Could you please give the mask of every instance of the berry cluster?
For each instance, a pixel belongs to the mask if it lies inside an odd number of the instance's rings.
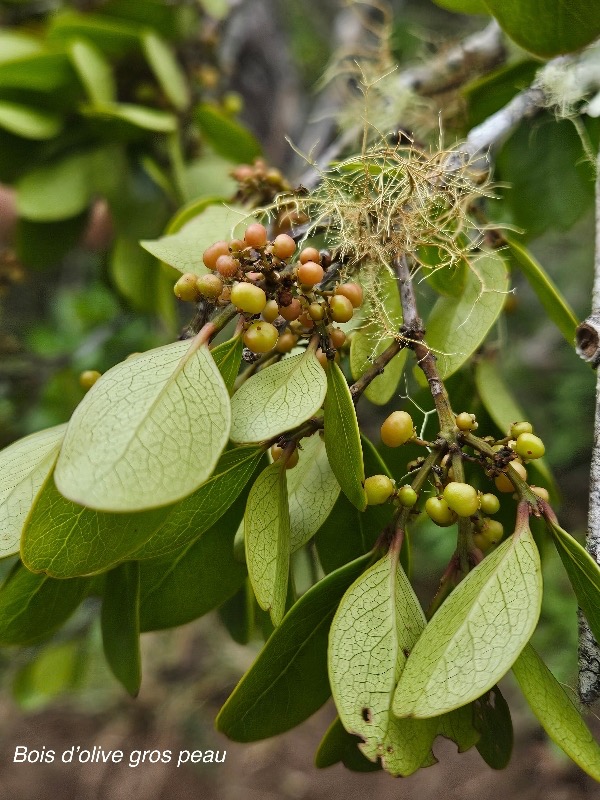
[[[297,260],[293,260],[297,247],[293,237],[283,233],[269,241],[266,228],[257,222],[246,227],[243,240],[217,241],[203,253],[203,262],[211,272],[199,277],[191,273],[182,274],[173,289],[180,300],[195,302],[203,300],[216,304],[233,303],[244,317],[244,345],[254,353],[263,354],[275,349],[280,353],[290,352],[301,337],[311,337],[317,330],[329,351],[337,351],[345,343],[345,333],[331,324],[348,322],[363,302],[363,288],[355,283],[339,283],[332,289],[321,288],[330,259],[330,255],[308,246],[299,252]],[[323,364],[328,355],[319,349],[317,356]]]

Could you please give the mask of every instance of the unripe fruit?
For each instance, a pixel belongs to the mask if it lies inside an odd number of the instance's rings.
[[[300,283],[305,286],[313,286],[319,283],[323,279],[324,271],[320,264],[312,261],[308,261],[304,263],[301,263],[297,269],[297,278]]]
[[[498,512],[500,506],[500,502],[497,496],[491,493],[486,493],[481,496],[480,501],[480,508],[483,513],[488,515],[492,515]]]
[[[495,482],[496,488],[500,491],[505,493],[514,491],[514,486],[506,474],[503,473],[495,478]],[[523,464],[517,461],[511,461],[511,465],[517,472],[523,480],[527,480],[527,472]]]
[[[290,321],[296,320],[302,312],[302,306],[299,300],[294,298],[289,306],[281,306],[279,309],[279,313],[285,320]]]
[[[231,302],[237,307],[243,311],[250,314],[258,314],[262,312],[265,307],[267,302],[266,295],[263,289],[257,286],[247,283],[237,283],[232,287],[231,294]]]
[[[220,255],[216,262],[216,270],[222,277],[229,278],[233,277],[237,274],[241,263],[230,255]]]
[[[300,253],[299,258],[300,263],[303,264],[309,262],[314,262],[320,265],[321,257],[319,251],[313,247],[308,247],[303,249]]]
[[[473,542],[474,546],[480,550],[484,554],[488,552],[492,547],[492,546],[481,533],[474,532],[473,537]]]
[[[245,249],[246,245],[245,241],[238,239],[234,239],[229,243],[229,247],[232,252],[239,252]]]
[[[391,413],[381,426],[380,433],[382,442],[389,447],[397,447],[402,445],[414,437],[414,424],[411,415],[404,411],[396,411]]]
[[[346,335],[341,329],[337,328],[332,328],[329,333],[332,344],[336,349],[340,349],[344,344],[346,340]]]
[[[349,299],[353,307],[357,308],[361,306],[363,301],[363,289],[358,283],[346,283],[344,284],[340,284],[335,287],[335,295],[341,295]]]
[[[459,430],[466,432],[471,431],[477,429],[478,425],[476,419],[474,415],[467,412],[462,412],[456,416],[456,425]]]
[[[318,348],[315,353],[316,357],[320,364],[323,369],[325,369],[327,364],[328,359],[326,355],[321,348]]]
[[[226,285],[225,285],[219,297],[219,302],[226,304],[230,302],[231,294],[231,287]]]
[[[196,285],[199,293],[208,300],[215,300],[220,296],[223,289],[223,282],[217,275],[211,274],[201,275],[197,280]]]
[[[446,501],[443,497],[429,497],[425,504],[425,510],[429,517],[440,527],[447,527],[453,524],[457,518],[456,514],[450,509]]]
[[[259,223],[253,223],[247,227],[244,235],[244,239],[247,245],[254,248],[259,248],[266,245],[268,238],[266,227]]]
[[[447,484],[444,490],[443,495],[450,509],[456,512],[459,516],[466,517],[472,516],[477,512],[479,505],[479,499],[476,489],[472,486],[466,483],[453,481]]]
[[[364,486],[367,497],[367,501],[368,505],[379,505],[384,503],[391,497],[394,492],[394,485],[391,479],[387,476],[383,474],[379,474],[370,477],[365,480]]]
[[[225,241],[217,241],[203,252],[203,262],[208,269],[215,270],[216,268],[217,259],[222,255],[229,255],[230,250],[229,249],[230,245]]]
[[[498,544],[502,539],[504,531],[503,526],[499,521],[486,518],[479,527],[478,533],[485,538],[488,543],[492,545]]]
[[[297,448],[295,448],[290,455],[286,463],[286,469],[291,469],[296,466],[299,460],[299,453]],[[283,449],[277,445],[273,445],[270,450],[273,461],[277,461],[283,454]]]
[[[325,316],[325,308],[321,303],[315,302],[309,305],[308,313],[313,321],[322,321]]]
[[[336,322],[341,323],[348,322],[352,317],[354,312],[354,308],[348,298],[342,295],[335,295],[329,299],[329,303],[332,319]]]
[[[540,487],[532,485],[531,484],[530,488],[536,495],[547,502],[549,502],[550,498],[549,493],[544,487]]]
[[[285,332],[280,335],[276,346],[276,350],[281,353],[286,353],[291,351],[294,347],[298,341],[298,337],[292,333],[288,332]]]
[[[415,490],[409,485],[404,485],[398,490],[397,495],[399,500],[402,506],[412,508],[416,503],[418,499],[418,496]]]
[[[542,440],[538,437],[531,433],[521,433],[518,437],[514,448],[518,455],[525,459],[532,460],[540,458],[545,454],[545,447]]]
[[[79,379],[80,386],[87,391],[94,385],[101,376],[100,372],[96,370],[85,370],[80,374]]]
[[[243,339],[245,346],[255,353],[264,353],[268,352],[274,348],[278,339],[278,331],[272,324],[265,322],[259,321],[250,325],[243,335]]]
[[[279,234],[273,242],[273,254],[278,258],[284,260],[292,256],[296,249],[296,244],[293,238],[286,234]]]
[[[511,425],[509,432],[509,437],[516,439],[523,433],[533,433],[533,426],[528,422],[516,422]]]
[[[199,299],[199,292],[196,284],[198,276],[192,273],[184,273],[177,281],[174,286],[174,293],[179,299],[185,302],[193,302]]]
[[[279,315],[279,308],[277,302],[274,300],[268,300],[262,312],[263,319],[271,324]]]

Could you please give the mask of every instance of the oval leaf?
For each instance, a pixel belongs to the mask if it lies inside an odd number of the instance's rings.
[[[141,40],[143,50],[146,58],[157,80],[166,96],[178,111],[184,111],[190,104],[190,95],[185,74],[176,59],[171,49],[155,31],[149,30],[142,35]]]
[[[153,108],[129,103],[98,103],[82,107],[80,112],[91,119],[104,120],[115,123],[124,123],[124,129],[139,129],[156,133],[172,133],[177,130],[177,117],[173,114]]]
[[[527,527],[508,539],[466,576],[430,621],[411,654],[398,684],[393,707],[394,713],[402,717],[430,717],[450,711],[476,699],[493,686],[508,670],[533,633],[539,617],[542,593],[541,567],[538,552],[530,531]]]
[[[232,394],[235,381],[239,371],[243,350],[243,341],[241,336],[236,336],[231,339],[213,348],[211,353],[230,394]]]
[[[235,741],[246,742],[258,740],[279,734],[296,726],[317,711],[331,695],[327,675],[327,642],[330,623],[343,593],[364,569],[369,559],[365,556],[342,567],[318,582],[299,599],[286,615],[281,625],[272,633],[256,660],[222,708],[216,720],[217,729]]]
[[[67,219],[75,216],[85,210],[90,202],[94,189],[91,179],[91,175],[95,162],[95,152],[89,151],[68,156],[27,172],[17,185],[17,206],[20,215],[28,219],[45,222]]]
[[[325,768],[340,762],[348,769],[359,772],[369,772],[381,770],[380,762],[373,762],[367,759],[359,749],[361,738],[347,732],[344,728],[339,717],[336,717],[329,727],[319,745],[315,758],[315,767],[320,768]]]
[[[244,519],[244,532],[246,559],[249,577],[257,600],[262,609],[269,612],[274,625],[278,626],[284,616],[288,581],[290,549],[290,522],[287,491],[286,470],[282,463],[274,462],[259,475],[249,494]]]
[[[394,775],[409,775],[418,769],[429,754],[437,729],[437,720],[396,719],[392,714],[391,705],[395,687],[406,662],[406,655],[413,647],[425,625],[425,618],[411,586],[399,562],[398,548],[393,548],[389,553],[360,576],[345,594],[333,620],[329,640],[329,673],[332,692],[341,721],[348,732],[359,736],[365,741],[359,748],[372,762],[380,758],[384,769]]]
[[[511,716],[509,707],[498,687],[496,685],[473,703],[475,728],[480,732],[481,736],[476,746],[479,753],[486,763],[494,769],[503,769],[508,765],[512,753],[514,736]]]
[[[331,468],[345,495],[361,512],[366,509],[367,501],[364,485],[365,476],[360,433],[354,405],[344,374],[335,362],[329,361],[327,365],[327,391],[324,408],[324,437],[327,454]]]
[[[508,274],[505,262],[497,253],[486,253],[470,265],[463,294],[460,298],[443,297],[438,300],[432,310],[426,325],[427,331],[427,344],[437,357],[440,377],[446,379],[460,368],[479,346],[502,311],[508,286]]]
[[[264,441],[294,428],[307,420],[321,408],[327,388],[327,377],[311,348],[304,352],[281,361],[260,371],[247,380],[234,395],[231,402],[232,416],[231,439],[239,443],[248,443]]]
[[[513,672],[531,709],[550,738],[576,763],[589,775],[600,782],[600,748],[582,718],[579,712],[561,685],[551,673],[531,646],[527,645],[513,665]]]
[[[75,411],[69,424],[55,473],[56,486],[67,499],[103,511],[135,511],[166,505],[186,497],[209,478],[228,439],[230,418],[228,390],[200,333],[192,342],[179,342],[155,349],[120,364],[105,373],[92,388]]]
[[[111,65],[104,57],[100,51],[88,41],[84,39],[80,39],[71,43],[69,49],[71,58],[78,75],[85,87],[89,100],[94,104],[112,103],[116,98],[116,85]]]
[[[0,452],[0,558],[18,553],[23,526],[35,498],[55,463],[67,425],[60,425],[34,434],[17,441]]]
[[[219,155],[237,163],[242,162],[251,163],[261,152],[260,145],[254,136],[244,127],[221,110],[218,106],[203,102],[194,109],[194,118],[204,137]]]
[[[48,112],[2,100],[0,104],[0,127],[26,139],[41,140],[50,139],[56,136],[63,128],[63,119],[58,115]]]
[[[105,657],[114,675],[132,696],[136,697],[139,691],[141,680],[141,659],[139,638],[140,632],[140,577],[139,564],[135,561],[118,566],[106,575],[102,606],[101,619],[102,638]]]

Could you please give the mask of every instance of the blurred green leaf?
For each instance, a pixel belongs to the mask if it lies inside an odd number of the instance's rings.
[[[218,610],[219,617],[234,641],[243,645],[248,644],[252,636],[254,625],[254,610],[256,603],[252,589],[249,581],[245,580],[240,589],[220,606]]]
[[[232,163],[215,154],[211,153],[186,163],[184,170],[184,186],[186,197],[190,202],[196,198],[215,197],[226,198],[233,197],[237,190],[237,183],[231,176]]]
[[[124,132],[127,133],[127,127],[155,133],[171,133],[177,129],[177,118],[169,112],[164,111],[136,104],[126,103],[97,103],[93,105],[86,105],[81,107],[81,112],[87,117],[94,120],[115,121],[124,124]]]
[[[51,139],[59,134],[63,126],[63,119],[57,114],[6,101],[0,101],[0,127],[24,138],[38,140]]]
[[[20,31],[6,28],[0,31],[0,64],[36,54],[40,53],[43,49],[42,43],[36,38]]]
[[[101,617],[102,638],[105,657],[113,673],[131,696],[137,697],[141,682],[141,659],[139,638],[140,634],[140,568],[138,562],[130,562],[121,565],[110,571],[105,578]]]
[[[139,48],[140,44],[139,37],[141,26],[108,15],[96,14],[88,12],[83,13],[68,9],[63,9],[51,17],[50,24],[47,31],[48,40],[62,42],[83,38],[89,40],[109,58],[119,58],[128,52]]]
[[[76,74],[67,55],[63,53],[47,53],[41,52],[32,54],[8,61],[0,61],[0,88],[7,89],[32,90],[36,92],[50,92],[54,90],[75,90],[79,85]]]
[[[186,77],[169,45],[154,31],[148,30],[143,33],[141,38],[144,54],[153,72],[165,95],[179,112],[184,111],[190,105],[190,94]]]
[[[434,0],[435,3],[443,8],[457,13],[468,14],[483,14],[488,15],[489,11],[484,2],[484,0]]]
[[[218,106],[206,103],[202,103],[194,109],[194,119],[198,125],[204,137],[218,154],[234,162],[252,162],[261,152],[260,145],[253,135],[244,127],[221,110]]]
[[[27,711],[37,711],[50,703],[58,696],[73,692],[81,683],[85,661],[85,652],[80,641],[75,640],[45,647],[30,661],[17,672],[12,688],[13,694],[20,706]]]
[[[84,39],[80,39],[70,43],[69,50],[73,63],[81,81],[85,87],[89,100],[94,104],[100,105],[113,103],[116,99],[117,93],[116,84],[111,65],[94,45]]]
[[[517,92],[530,86],[540,65],[539,61],[532,59],[524,59],[504,65],[493,71],[477,78],[463,86],[460,91],[467,102],[467,115],[466,126],[468,130],[482,122],[509,102]]]

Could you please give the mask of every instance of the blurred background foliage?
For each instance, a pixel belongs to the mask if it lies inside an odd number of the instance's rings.
[[[285,133],[306,150],[322,146],[351,87],[318,83],[339,48],[361,47],[349,10],[336,0],[249,0],[243,3],[224,0],[13,0],[0,2],[0,445],[5,445],[24,434],[67,420],[83,394],[77,378],[83,369],[105,370],[126,356],[175,339],[188,311],[177,306],[172,290],[174,274],[138,246],[138,239],[159,237],[180,206],[210,197],[233,198],[238,190],[231,169],[262,155],[295,185],[306,166],[284,140]],[[588,121],[583,131],[568,119],[557,122],[547,113],[521,125],[498,152],[494,199],[486,201],[485,214],[519,232],[582,319],[590,310],[593,249],[593,170],[587,153],[597,148],[598,125]],[[504,313],[479,357],[492,359],[547,446],[547,460],[556,477],[565,527],[580,535],[585,528],[589,463],[593,428],[594,376],[550,321],[521,274],[515,269]],[[91,598],[54,640],[39,647],[1,655],[5,683],[24,710],[38,710],[59,695],[85,708],[130,707],[107,677],[100,652],[97,601]],[[143,698],[159,698],[161,713],[171,706],[180,726],[192,725],[195,709],[205,704],[204,736],[214,710],[252,656],[223,642],[216,615],[178,631],[147,636]],[[428,98],[429,112],[440,116],[445,145],[460,137],[530,83],[538,62],[512,44],[504,64]],[[401,63],[427,61],[486,23],[485,17],[452,15],[424,0],[394,0],[393,56]],[[576,650],[575,602],[555,556],[548,551],[544,608],[535,643],[559,679],[574,685]],[[431,593],[453,548],[436,527],[422,523],[412,536],[420,591]],[[393,408],[407,407],[419,425],[431,402],[408,374],[404,399],[380,408],[361,402],[360,414],[368,435],[378,444],[377,426]],[[465,368],[449,382],[455,410],[476,412],[482,432],[495,427],[483,407],[473,406],[474,367]],[[393,476],[399,479],[417,453],[380,447]],[[200,642],[214,641],[221,651],[193,660]],[[221,620],[239,620],[230,608],[247,600],[240,594],[221,610]],[[259,611],[253,608],[255,632],[269,628]],[[249,635],[229,622],[230,631],[241,641]],[[298,556],[298,582],[309,564]],[[153,643],[159,635],[167,645],[159,655]],[[181,678],[173,697],[166,696],[173,679]]]

